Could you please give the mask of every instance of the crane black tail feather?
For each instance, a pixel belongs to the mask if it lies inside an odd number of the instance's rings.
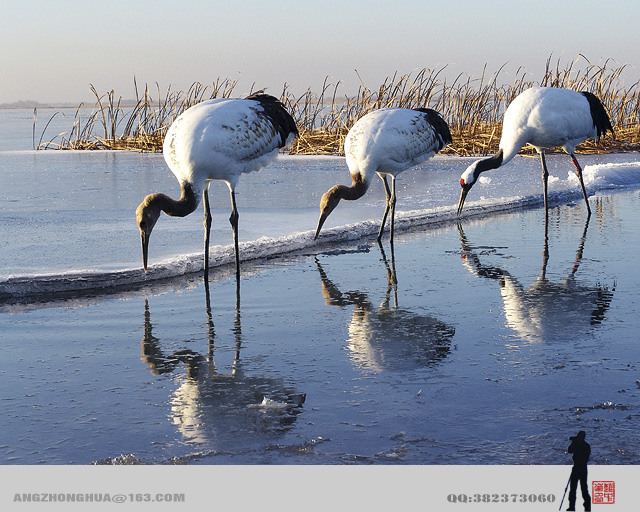
[[[274,97],[270,95],[259,92],[247,97],[246,99],[254,100],[259,102],[263,109],[263,115],[271,122],[281,138],[281,147],[284,146],[291,135],[298,136],[299,134],[297,127],[293,118],[280,101]]]
[[[448,124],[446,122],[437,111],[427,108],[416,108],[415,110],[425,114],[429,123],[434,129],[439,139],[439,144],[438,151],[452,142],[452,138]]]
[[[594,125],[597,130],[597,139],[599,140],[601,136],[605,136],[607,131],[610,131],[615,139],[615,134],[608,115],[604,107],[598,97],[587,91],[581,91],[581,94],[583,94],[589,102],[591,114],[593,119]]]

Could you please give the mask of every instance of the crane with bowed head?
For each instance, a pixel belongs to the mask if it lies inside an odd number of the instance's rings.
[[[377,239],[381,240],[387,217],[390,211],[390,240],[393,241],[396,194],[396,178],[401,172],[425,162],[452,141],[448,125],[435,110],[424,108],[413,109],[403,108],[384,108],[368,113],[357,121],[348,132],[344,145],[344,151],[352,182],[351,186],[335,185],[322,196],[320,204],[321,213],[315,235],[316,240],[325,221],[341,200],[356,200],[363,196],[369,188],[373,176],[377,174],[383,182],[386,195],[386,204]],[[391,177],[391,190],[386,178]]]
[[[591,93],[585,91],[581,92],[561,88],[543,87],[535,87],[526,90],[517,96],[508,107],[504,114],[501,139],[498,152],[493,156],[473,162],[461,176],[460,183],[462,188],[458,206],[458,215],[461,214],[466,196],[478,179],[481,173],[507,164],[526,143],[533,146],[540,156],[542,167],[543,190],[545,213],[548,213],[547,192],[548,172],[545,159],[545,150],[559,146],[571,157],[581,188],[589,216],[591,212],[583,180],[582,169],[574,154],[576,146],[590,137],[596,141],[608,131],[614,134],[608,114],[599,99]]]
[[[242,174],[260,170],[275,159],[280,149],[286,146],[298,133],[294,120],[281,103],[274,97],[261,93],[256,93],[244,99],[219,98],[202,102],[189,108],[176,119],[170,127],[163,142],[163,153],[166,162],[181,187],[181,195],[178,201],[158,192],[146,196],[135,212],[141,236],[144,270],[147,271],[149,241],[150,235],[162,211],[171,216],[184,217],[195,211],[202,196],[204,207],[204,280],[208,280],[209,256],[209,240],[211,225],[211,217],[208,194],[209,183],[214,179],[226,182],[230,192],[232,210],[230,220],[233,232],[236,278],[240,278],[240,264],[238,246],[238,213],[236,205],[235,189]]]

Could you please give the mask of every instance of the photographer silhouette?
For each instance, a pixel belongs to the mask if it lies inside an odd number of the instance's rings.
[[[586,436],[585,431],[579,431],[576,436],[570,437],[571,443],[567,450],[567,452],[572,454],[574,464],[572,470],[570,478],[569,505],[568,511],[575,511],[576,494],[578,481],[580,482],[585,511],[591,511],[591,498],[589,494],[587,480],[587,463],[589,459],[591,451],[590,445],[584,441]]]

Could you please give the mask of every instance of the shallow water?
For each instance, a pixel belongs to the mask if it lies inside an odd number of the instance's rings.
[[[394,245],[394,256],[367,241],[306,255],[285,256],[249,266],[242,280],[239,304],[233,278],[212,282],[210,317],[201,277],[182,278],[148,290],[52,304],[48,307],[18,306],[0,316],[3,335],[2,461],[9,464],[118,462],[232,464],[332,464],[355,463],[453,464],[566,464],[566,438],[579,429],[586,430],[594,447],[593,464],[632,464],[638,461],[638,345],[633,321],[638,296],[632,251],[611,262],[611,232],[633,244],[638,239],[631,224],[640,207],[637,191],[600,198],[583,239],[585,219],[578,207],[562,207],[552,212],[545,286],[539,286],[544,240],[540,210],[513,213],[463,224],[401,234]],[[540,339],[533,328],[510,313],[515,308],[494,273],[497,269],[523,288],[524,309],[547,311],[549,300],[568,302],[565,316],[543,316]]]
[[[228,192],[219,184],[211,195],[219,200],[214,222],[218,259],[207,294],[201,275],[202,224],[199,212],[185,219],[161,218],[151,240],[151,272],[145,276],[140,269],[140,247],[133,212],[144,194],[159,190],[175,195],[177,186],[158,154],[0,152],[2,238],[12,241],[3,248],[0,315],[2,382],[0,460],[5,464],[157,463],[161,464],[568,464],[567,438],[582,428],[593,448],[592,464],[637,464],[639,454],[640,352],[637,341],[638,267],[634,262],[640,204],[637,154],[583,157],[593,214],[588,221],[581,195],[569,176],[568,158],[551,156],[553,206],[549,214],[545,265],[545,233],[538,160],[521,158],[472,189],[461,224],[455,221],[459,176],[470,160],[440,156],[424,167],[434,172],[408,171],[400,177],[398,228],[393,251],[385,237],[382,249],[374,241],[384,197],[378,182],[361,201],[341,204],[331,216],[319,242],[313,242],[319,196],[334,183],[348,183],[343,159],[281,157],[273,167],[241,179],[239,194],[241,252],[254,256],[243,264],[239,296],[229,263]],[[73,280],[97,283],[90,291],[79,291]]]

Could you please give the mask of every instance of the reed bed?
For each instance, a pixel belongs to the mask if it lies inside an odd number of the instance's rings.
[[[64,149],[85,150],[110,149],[160,151],[167,129],[180,114],[191,106],[208,99],[220,97],[230,97],[237,82],[220,78],[209,87],[196,82],[185,92],[168,89],[163,93],[156,83],[155,97],[147,84],[141,94],[134,79],[135,101],[132,106],[125,106],[121,97],[116,100],[113,90],[101,96],[92,84],[91,91],[97,99],[94,106],[86,116],[87,107],[83,104],[78,106],[71,130],[67,133],[59,134],[48,141],[44,140],[45,128],[35,149]],[[34,128],[34,146],[35,144],[35,126]]]
[[[361,81],[356,95],[340,94],[341,82],[331,83],[327,77],[318,93],[310,88],[300,96],[293,95],[285,83],[280,99],[295,119],[300,134],[289,150],[291,154],[319,154],[342,155],[344,140],[351,127],[361,116],[383,107],[432,108],[440,112],[450,127],[453,140],[442,153],[464,156],[483,155],[497,151],[501,133],[501,123],[505,108],[519,93],[532,86],[552,86],[592,92],[600,98],[609,114],[616,134],[615,138],[608,135],[597,144],[590,140],[580,145],[578,153],[634,151],[640,150],[640,86],[637,82],[628,87],[624,84],[625,65],[618,65],[610,60],[594,65],[581,55],[567,65],[547,59],[542,77],[535,81],[524,68],[518,68],[510,82],[504,66],[489,75],[486,64],[480,77],[476,78],[461,73],[452,80],[446,78],[447,65],[433,70],[426,68],[410,74],[388,76],[377,88],[369,88]],[[159,151],[167,129],[176,117],[190,106],[206,99],[231,96],[238,82],[220,78],[209,87],[196,82],[186,92],[166,90],[163,94],[156,85],[155,99],[147,85],[141,95],[135,82],[136,102],[127,112],[112,91],[102,96],[92,87],[97,102],[86,119],[81,115],[86,109],[83,104],[78,108],[73,126],[69,134],[61,134],[46,143],[42,135],[37,148],[84,149],[127,149]],[[524,147],[523,153],[534,151]]]

